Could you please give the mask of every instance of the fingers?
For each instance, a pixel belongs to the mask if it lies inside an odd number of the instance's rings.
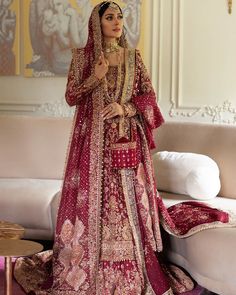
[[[103,110],[101,114],[103,117],[104,118],[110,113],[114,110],[113,109],[111,105],[107,105],[109,106],[106,106]]]
[[[102,114],[104,120],[112,118],[118,115],[119,115],[119,113],[117,109],[116,104],[114,104],[112,103],[105,107],[101,113],[101,116]]]
[[[100,57],[99,55],[99,59],[98,64],[100,65],[104,64],[102,65],[109,66],[109,62],[105,57],[103,52],[102,50]]]
[[[96,64],[101,65],[102,65],[102,58],[103,57],[99,56],[98,63]]]
[[[112,112],[108,114],[104,119],[105,120],[107,120],[117,116],[117,113],[116,112]]]
[[[117,112],[115,111],[110,111],[105,115],[103,117],[104,120],[110,119],[116,116],[117,116]]]
[[[104,59],[104,54],[102,51],[101,54],[99,57],[98,63],[99,65],[104,64],[105,64],[105,59],[104,61],[105,57]]]

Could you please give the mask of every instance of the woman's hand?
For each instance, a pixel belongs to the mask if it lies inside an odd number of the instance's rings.
[[[109,63],[107,59],[104,57],[104,53],[102,52],[97,63],[95,65],[95,76],[100,80],[105,76],[108,70]]]
[[[116,116],[123,116],[124,112],[122,106],[116,102],[114,102],[108,105],[103,109],[102,113],[101,113],[104,119],[104,120],[112,118]]]

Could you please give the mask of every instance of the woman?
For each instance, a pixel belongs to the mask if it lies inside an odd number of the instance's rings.
[[[157,193],[153,173],[150,151],[154,146],[152,130],[160,126],[164,121],[156,102],[156,97],[139,52],[127,47],[123,27],[123,16],[120,8],[115,2],[105,1],[94,8],[89,23],[89,34],[87,44],[84,49],[74,49],[72,62],[68,77],[66,99],[69,105],[76,105],[76,112],[68,156],[61,201],[58,216],[53,255],[53,263],[52,288],[46,290],[50,283],[41,284],[49,275],[50,270],[42,275],[42,268],[47,269],[50,259],[47,254],[41,254],[22,264],[18,261],[15,274],[18,280],[28,292],[33,290],[36,294],[81,295],[142,295],[164,295],[174,294],[169,284],[169,278],[163,272],[164,267],[160,266],[156,253],[162,251],[162,241],[160,233],[158,213],[162,214],[163,224],[166,230],[180,236],[187,236],[189,228],[200,224],[196,217],[188,229],[183,218],[175,225],[175,215],[182,216],[183,210],[191,212],[191,203],[174,207],[168,213]],[[180,283],[172,283],[174,290],[180,292],[187,289]],[[227,222],[228,215],[220,212],[220,221]],[[34,271],[34,285],[29,283],[31,276],[26,274]],[[208,222],[217,220],[212,209]],[[183,281],[192,288],[192,284],[183,276]],[[206,209],[200,203],[199,208]],[[192,215],[197,216],[196,209]]]

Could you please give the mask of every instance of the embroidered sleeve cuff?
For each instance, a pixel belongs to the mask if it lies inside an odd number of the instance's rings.
[[[98,79],[95,75],[96,74],[92,74],[90,77],[85,80],[82,87],[83,87],[83,91],[86,92],[90,90],[92,90],[100,84],[102,80]]]
[[[131,117],[135,115],[136,115],[137,111],[137,110],[133,103],[126,103],[123,105],[124,117]]]

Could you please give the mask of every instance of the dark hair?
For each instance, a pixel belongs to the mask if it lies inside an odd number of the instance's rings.
[[[106,10],[109,8],[111,4],[115,4],[119,9],[122,14],[123,14],[122,10],[118,4],[112,1],[103,1],[100,5],[99,12],[99,16],[102,17]]]

